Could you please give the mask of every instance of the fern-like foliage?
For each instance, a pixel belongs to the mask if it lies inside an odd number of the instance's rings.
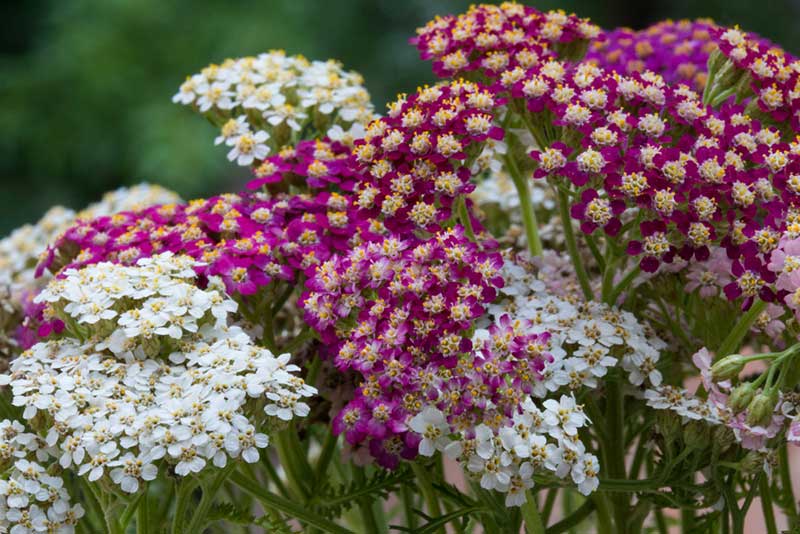
[[[257,518],[248,511],[238,507],[232,503],[220,503],[213,505],[208,515],[209,521],[222,521],[235,524],[248,525],[257,525],[263,528],[265,532],[272,534],[294,534],[292,530],[283,518],[274,518],[268,513],[261,517]]]
[[[338,517],[357,503],[358,499],[366,496],[375,499],[385,499],[390,492],[397,488],[400,484],[414,478],[412,473],[408,468],[402,467],[395,471],[378,471],[371,475],[362,483],[351,482],[333,487],[326,485],[320,491],[315,503],[315,509],[330,519]]]

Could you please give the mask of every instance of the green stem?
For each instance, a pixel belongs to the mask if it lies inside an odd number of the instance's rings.
[[[320,454],[314,469],[314,475],[315,485],[322,481],[329,465],[336,451],[338,436],[335,436],[332,431],[328,428],[322,447]]]
[[[524,521],[526,534],[545,534],[545,526],[539,513],[535,495],[529,490],[527,493],[527,501],[521,506],[521,511]]]
[[[198,486],[195,480],[185,478],[177,482],[176,493],[176,505],[171,530],[171,534],[182,534],[187,509],[191,500],[193,491]]]
[[[268,491],[262,484],[239,471],[234,471],[231,475],[230,480],[242,489],[255,497],[263,506],[286,514],[311,527],[315,527],[327,533],[334,534],[353,534],[350,530],[339,526],[329,520],[315,514],[302,505],[283,498]]]
[[[715,355],[715,360],[718,360],[735,352],[739,347],[743,338],[745,337],[751,326],[766,306],[766,302],[760,300],[756,300],[747,312],[741,316],[730,332],[724,340]]]
[[[598,533],[603,534],[613,534],[614,532],[611,519],[607,497],[604,493],[596,492],[592,495],[591,499],[595,504],[597,512],[597,525]]]
[[[358,504],[365,531],[369,533],[379,533],[381,530],[376,519],[372,506],[372,499],[367,496],[358,497]],[[365,485],[366,481],[363,468],[354,465],[352,466],[353,480],[357,484],[363,487]]]
[[[288,429],[276,434],[274,440],[275,448],[278,454],[280,464],[283,468],[288,482],[289,490],[293,497],[301,501],[305,501],[307,494],[302,480],[309,480],[303,478],[302,471],[296,460],[296,454],[287,438]]]
[[[606,383],[607,404],[606,409],[608,456],[608,473],[613,478],[625,480],[626,476],[625,460],[624,423],[625,419],[624,400],[620,376],[616,373],[610,373]],[[616,532],[620,534],[627,532],[627,522],[629,514],[629,500],[625,493],[611,497],[614,513]]]
[[[150,530],[149,527],[150,523],[149,510],[149,504],[147,492],[148,490],[147,486],[143,489],[143,493],[137,509],[136,526],[136,530],[137,534],[149,534]]]
[[[119,524],[116,517],[115,508],[114,503],[109,501],[114,498],[112,495],[102,493],[96,485],[90,482],[86,483],[96,501],[100,506],[105,524],[108,534],[122,534]]]
[[[594,297],[586,270],[581,259],[574,233],[571,217],[569,211],[569,200],[566,191],[559,189],[558,194],[559,213],[564,233],[567,250],[574,266],[578,280],[585,298],[591,301]]]
[[[768,534],[777,534],[778,530],[777,530],[772,500],[770,484],[767,476],[761,475],[759,482],[759,490],[764,519]]]
[[[551,515],[553,506],[558,493],[558,488],[550,488],[547,492],[544,505],[542,511],[543,522],[547,524]]]
[[[411,468],[420,486],[420,490],[426,502],[428,509],[428,514],[432,517],[436,517],[441,515],[441,508],[431,480],[430,473],[427,469],[418,463],[414,462],[410,462]]]
[[[456,206],[458,218],[464,228],[466,236],[472,241],[475,242],[476,238],[472,224],[466,201],[466,195],[459,195],[456,200]]]
[[[126,507],[119,520],[120,525],[123,532],[127,531],[128,526],[140,508],[140,507],[144,505],[144,501],[147,496],[147,486],[146,484],[144,490],[132,501]],[[138,519],[137,521],[137,530],[138,528]]]
[[[401,485],[401,495],[406,525],[405,526],[412,531],[417,527],[417,516],[414,511],[415,504],[414,499],[415,495],[411,490],[407,484]]]
[[[794,495],[791,478],[791,472],[788,457],[787,443],[784,443],[779,449],[779,465],[783,499],[785,503],[784,510],[788,517],[790,530],[797,530],[800,525],[800,521],[797,510],[797,502]]]
[[[209,510],[219,490],[234,469],[236,463],[229,461],[227,465],[218,472],[208,484],[203,484],[201,501],[193,512],[191,521],[186,529],[186,533],[203,532],[206,523],[206,519]]]
[[[591,499],[587,499],[574,513],[551,526],[546,530],[547,534],[559,534],[567,531],[577,526],[590,515],[595,510],[596,502]]]
[[[616,287],[614,287],[610,294],[607,302],[612,305],[615,304],[622,292],[626,290],[636,278],[640,271],[640,267],[637,265],[627,273]]]
[[[538,224],[535,211],[531,198],[530,189],[526,180],[522,175],[515,161],[510,155],[506,154],[504,158],[507,168],[517,191],[518,196],[520,200],[520,207],[522,214],[529,254],[533,257],[543,254],[543,246],[538,231]]]

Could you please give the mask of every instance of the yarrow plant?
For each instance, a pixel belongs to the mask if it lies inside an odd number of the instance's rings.
[[[409,39],[440,80],[400,96],[376,115],[360,76],[334,61],[318,62],[277,51],[216,63],[187,78],[173,99],[211,121],[230,161],[253,172],[240,189],[186,202],[157,187],[120,191],[80,214],[59,208],[0,242],[0,532],[150,532],[246,532],[446,532],[651,532],[742,533],[752,503],[760,503],[767,532],[800,529],[800,509],[793,493],[789,446],[800,443],[800,143],[797,60],[760,36],[706,20],[661,22],[642,30],[602,29],[573,14],[505,2],[438,17]]]

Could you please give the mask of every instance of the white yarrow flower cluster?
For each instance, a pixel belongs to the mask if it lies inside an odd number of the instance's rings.
[[[72,533],[77,522],[85,514],[80,504],[72,505],[62,478],[50,475],[45,466],[50,455],[45,443],[36,435],[25,431],[23,425],[16,421],[2,420],[0,424],[0,532],[9,532],[15,534],[34,532],[45,532]]]
[[[562,395],[559,400],[549,399],[544,401],[541,410],[530,396],[522,402],[519,413],[515,414],[511,425],[496,428],[485,423],[451,436],[450,426],[443,413],[430,405],[409,421],[410,428],[422,437],[419,447],[420,455],[431,456],[438,450],[457,460],[469,475],[478,480],[482,488],[506,493],[505,506],[520,506],[526,502],[526,490],[534,486],[533,474],[549,473],[563,479],[569,477],[583,495],[588,495],[598,488],[599,463],[596,456],[587,452],[577,433],[590,422],[572,396]]]
[[[538,267],[539,276],[530,265],[524,265],[522,261],[506,260],[502,272],[506,285],[500,291],[507,298],[489,306],[489,317],[495,321],[505,314],[533,322],[533,333],[547,332],[551,334],[550,346],[546,349],[555,357],[544,369],[544,380],[538,383],[533,395],[542,397],[563,387],[575,390],[582,387],[596,388],[610,368],[621,364],[627,373],[630,383],[636,386],[659,386],[663,378],[657,367],[661,350],[665,347],[665,343],[638,321],[631,313],[595,301],[587,302],[571,293],[571,284],[550,275],[546,265]]]
[[[364,136],[364,126],[374,118],[370,97],[363,85],[363,78],[357,73],[344,70],[337,61],[310,61],[301,56],[288,56],[282,51],[271,51],[257,56],[229,59],[218,65],[214,64],[187,78],[173,98],[173,102],[191,106],[222,129],[215,142],[229,147],[228,159],[247,166],[261,161],[270,153],[289,143],[296,142],[298,134],[308,128],[317,131],[312,137],[326,137],[351,145],[353,140]]]
[[[220,468],[236,457],[251,463],[260,459],[258,450],[267,446],[269,437],[258,430],[275,426],[270,422],[306,416],[310,408],[302,401],[316,392],[295,375],[299,368],[289,363],[289,354],[278,356],[255,344],[241,328],[227,325],[228,315],[237,308],[214,279],[204,291],[193,285],[193,259],[166,254],[141,260],[133,267],[104,263],[65,272],[64,277],[52,281],[38,298],[49,305],[51,314],[64,320],[69,337],[38,343],[12,362],[10,375],[0,377],[0,381],[11,385],[14,405],[24,408],[23,418],[36,421],[49,444],[59,449],[59,464],[93,481],[107,476],[125,492],[134,493],[168,464],[179,477],[200,472],[210,464]]]

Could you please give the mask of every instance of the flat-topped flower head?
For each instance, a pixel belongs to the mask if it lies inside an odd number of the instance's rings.
[[[475,186],[470,183],[472,163],[480,156],[487,141],[501,139],[504,131],[494,124],[494,115],[502,102],[483,86],[462,80],[449,83],[422,88],[410,96],[403,95],[390,105],[388,115],[371,123],[363,140],[357,141],[353,152],[355,163],[361,174],[354,191],[358,197],[357,204],[366,218],[380,220],[390,230],[400,232],[417,229],[435,232],[444,220],[451,217],[454,200],[459,196],[468,194]]]
[[[35,334],[25,322],[25,317],[38,314],[41,310],[32,300],[35,295],[49,280],[50,276],[38,270],[37,266],[50,245],[58,239],[62,233],[78,222],[100,216],[106,216],[125,210],[142,209],[162,202],[181,202],[177,194],[159,186],[144,183],[130,187],[124,187],[105,194],[101,200],[91,204],[78,213],[62,207],[51,208],[35,225],[26,225],[16,230],[0,241],[0,311],[0,342],[1,346],[7,338],[14,347],[7,354],[18,351],[18,346],[28,346]],[[10,314],[6,321],[1,320],[5,314]]]
[[[433,61],[433,72],[442,77],[466,76],[481,80],[496,80],[516,77],[544,59],[560,56],[578,60],[585,52],[589,40],[597,38],[600,34],[599,28],[588,21],[562,11],[541,12],[531,7],[511,2],[506,2],[499,5],[482,4],[471,7],[466,13],[456,16],[449,15],[436,18],[417,30],[417,36],[410,40],[418,49],[422,59]]]
[[[307,284],[310,289],[302,298],[307,323],[313,326],[330,348],[326,352],[340,370],[355,370],[361,378],[355,397],[335,418],[334,431],[345,434],[350,445],[366,447],[381,464],[391,467],[402,457],[415,454],[419,440],[413,440],[407,433],[408,419],[421,412],[422,406],[435,392],[449,413],[467,415],[482,404],[482,400],[467,401],[467,390],[484,391],[479,378],[485,372],[500,377],[493,344],[476,348],[471,333],[472,323],[483,314],[486,304],[493,300],[502,281],[498,274],[501,258],[484,250],[465,236],[462,227],[455,227],[422,241],[410,236],[390,236],[358,246],[345,255],[332,258],[319,267]],[[511,336],[518,344],[506,347],[502,357],[510,361],[512,352],[520,360],[514,367],[532,366],[526,370],[529,382],[535,379],[535,360],[546,357],[544,342],[540,354],[528,354],[524,336],[518,333]],[[404,446],[402,454],[386,452],[391,438],[397,438]],[[501,389],[495,380],[481,395],[497,398]],[[473,368],[479,373],[473,377],[461,374]]]
[[[270,197],[251,193],[227,194],[178,205],[170,204],[156,206],[137,212],[125,212],[78,223],[67,231],[52,245],[50,254],[43,266],[54,269],[62,265],[77,268],[103,261],[132,265],[139,259],[163,252],[188,255],[200,262],[195,268],[201,276],[220,276],[230,295],[252,295],[274,281],[292,281],[301,273],[310,273],[336,250],[347,248],[355,237],[357,225],[351,195],[323,190],[311,195],[276,194]],[[348,180],[346,172],[334,169],[331,161],[331,174],[317,176],[319,186],[340,185]],[[323,159],[326,145],[322,144],[317,156]],[[307,169],[295,169],[297,175],[310,173]],[[304,145],[303,150],[310,150],[311,146]],[[341,180],[340,184],[333,184],[333,180]]]
[[[134,493],[169,465],[179,477],[200,472],[211,464],[221,469],[231,458],[253,463],[259,459],[258,451],[269,443],[264,431],[279,427],[286,421],[309,414],[305,399],[316,392],[296,375],[300,368],[289,362],[289,354],[276,355],[255,343],[240,327],[228,326],[228,319],[238,305],[223,293],[221,282],[212,278],[205,290],[194,285],[196,262],[191,258],[167,253],[139,260],[134,267],[102,262],[79,270],[68,270],[36,297],[54,310],[50,315],[61,318],[67,326],[60,336],[36,344],[13,361],[9,375],[0,376],[0,383],[10,385],[14,405],[22,408],[25,420],[33,420],[57,452],[62,469],[71,469],[91,482],[104,478],[118,485],[125,492]]]
[[[282,51],[271,51],[257,56],[229,59],[218,65],[212,64],[187,79],[173,98],[173,102],[188,105],[207,118],[221,130],[215,144],[223,144],[229,148],[228,158],[240,165],[258,167],[267,155],[279,151],[283,146],[307,139],[319,139],[328,136],[348,145],[363,134],[363,126],[374,118],[370,97],[363,85],[363,79],[358,73],[347,71],[336,61],[310,61],[301,56],[288,56]]]

